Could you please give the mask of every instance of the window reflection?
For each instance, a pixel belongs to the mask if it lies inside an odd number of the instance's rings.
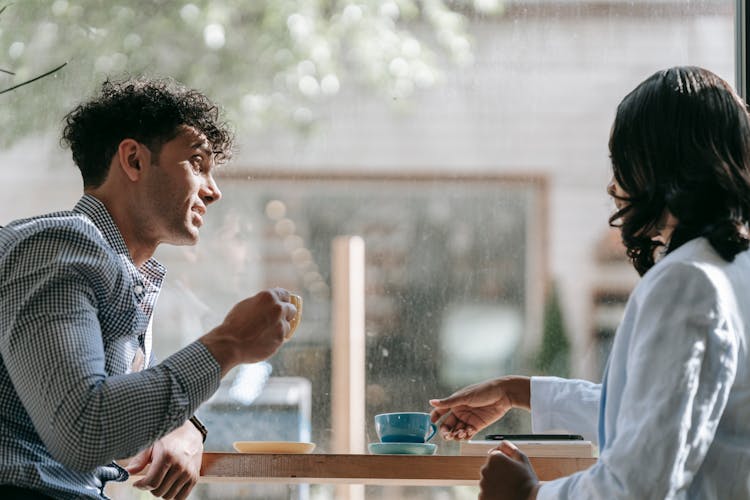
[[[226,202],[212,211],[214,223],[206,226],[203,237],[208,243],[193,249],[182,249],[169,256],[171,278],[183,284],[185,278],[198,280],[192,285],[206,302],[202,308],[189,301],[168,302],[168,317],[160,316],[158,326],[163,339],[183,335],[181,318],[192,317],[197,325],[213,318],[196,316],[198,310],[223,310],[250,287],[282,286],[304,294],[305,317],[293,340],[270,362],[274,376],[306,377],[312,383],[312,438],[323,451],[329,444],[331,321],[331,242],[339,234],[358,235],[364,239],[366,258],[366,359],[368,420],[377,413],[405,409],[426,410],[427,394],[450,390],[474,377],[488,377],[504,369],[523,368],[515,359],[524,355],[522,340],[529,313],[543,300],[526,289],[525,277],[542,266],[538,253],[529,251],[545,231],[544,220],[532,217],[543,203],[544,188],[540,181],[510,182],[501,179],[460,180],[435,177],[421,180],[390,178],[369,181],[326,179],[297,181],[293,178],[251,181],[227,178],[221,183]],[[225,449],[232,445],[226,440],[221,446]]]

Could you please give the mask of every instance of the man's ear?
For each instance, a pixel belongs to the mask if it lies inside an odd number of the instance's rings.
[[[133,139],[125,138],[119,144],[116,152],[117,166],[120,168],[127,178],[134,182],[139,180],[142,173],[142,166],[147,164],[150,160],[150,153],[144,145]]]

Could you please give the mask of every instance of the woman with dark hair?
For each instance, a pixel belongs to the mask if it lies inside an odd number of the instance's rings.
[[[679,66],[654,74],[623,99],[618,108],[609,143],[614,177],[607,188],[617,208],[609,223],[620,228],[628,256],[642,278],[628,301],[601,384],[550,377],[503,377],[464,388],[447,398],[431,400],[433,421],[443,420],[440,427],[444,439],[468,439],[514,407],[531,410],[533,432],[564,428],[599,444],[599,461],[588,470],[540,485],[526,457],[511,443],[503,442],[489,457],[482,471],[480,499],[562,498],[567,499],[750,499],[750,381],[748,343],[750,339],[750,260],[748,226],[750,219],[750,120],[746,106],[726,82],[706,69]]]
[[[618,202],[618,210],[609,221],[615,225],[620,220],[623,241],[636,270],[642,275],[654,265],[656,255],[670,252],[696,237],[705,237],[719,256],[730,263],[736,254],[748,248],[747,222],[750,209],[750,178],[748,152],[750,132],[745,104],[731,89],[727,83],[711,72],[698,68],[674,68],[653,75],[624,99],[618,109],[609,144],[614,175],[608,191]],[[675,227],[668,246],[663,237],[656,238],[652,235],[671,223]],[[617,195],[616,185],[627,195]]]

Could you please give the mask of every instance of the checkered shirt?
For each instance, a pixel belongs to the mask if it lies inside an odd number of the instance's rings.
[[[219,388],[220,365],[198,340],[158,364],[133,373],[132,364],[139,350],[150,360],[150,318],[166,270],[153,258],[136,269],[120,232],[103,204],[91,195],[84,195],[72,211],[15,221],[0,231],[0,483],[33,489],[58,499],[106,498],[103,492],[106,481],[126,481],[128,473],[113,460],[133,455],[184,423],[199,405]]]

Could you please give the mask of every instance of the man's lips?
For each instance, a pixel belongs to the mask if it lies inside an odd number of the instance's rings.
[[[204,215],[206,211],[205,208],[199,207],[193,207],[191,210],[193,214],[193,218],[196,222],[196,225],[199,226],[199,227],[203,225],[203,220],[202,216]]]

